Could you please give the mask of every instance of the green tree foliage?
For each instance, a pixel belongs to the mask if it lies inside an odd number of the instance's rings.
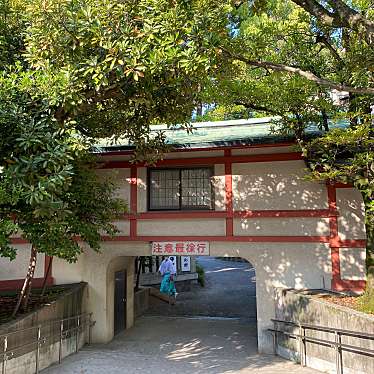
[[[250,110],[257,115],[275,115],[281,117],[281,130],[295,136],[308,159],[312,178],[353,183],[362,193],[365,199],[369,236],[373,233],[374,170],[373,155],[373,118],[370,114],[374,99],[374,11],[371,0],[344,1],[291,0],[283,1],[275,0],[255,1],[235,1],[236,8],[230,15],[232,35],[221,43],[219,50],[226,59],[226,63],[221,65],[207,87],[202,93],[202,101],[215,106],[214,110],[207,115],[218,114],[217,119],[222,119],[231,113],[233,107]],[[317,124],[326,134],[310,142],[305,138],[305,129],[311,124]],[[350,125],[347,129],[330,131],[330,122],[341,118],[349,119]],[[345,91],[344,100],[338,100],[331,93]]]
[[[101,231],[112,235],[116,228],[110,223],[117,214],[124,211],[124,203],[112,197],[115,187],[111,182],[97,179],[90,153],[91,147],[97,138],[124,136],[136,146],[136,158],[152,158],[163,145],[163,135],[150,137],[149,126],[154,123],[167,123],[186,122],[195,104],[197,90],[217,63],[216,54],[210,46],[218,35],[227,33],[225,14],[230,8],[214,0],[188,1],[150,0],[114,1],[110,0],[1,0],[0,5],[0,255],[15,258],[16,252],[11,243],[11,235],[18,232],[33,245],[26,288],[23,292],[27,295],[38,251],[74,262],[82,251],[76,240],[77,235],[93,249],[99,250]]]

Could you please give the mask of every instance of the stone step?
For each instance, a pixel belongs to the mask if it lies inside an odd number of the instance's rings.
[[[153,287],[149,287],[150,291],[150,295],[159,299],[169,304],[175,305],[175,298],[165,294],[161,293],[158,289]]]

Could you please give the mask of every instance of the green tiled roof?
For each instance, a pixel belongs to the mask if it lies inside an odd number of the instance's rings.
[[[194,123],[192,131],[190,133],[180,126],[176,125],[171,128],[164,125],[154,126],[151,131],[164,131],[166,138],[166,142],[176,148],[199,148],[230,145],[245,145],[278,143],[292,140],[291,136],[275,134],[273,130],[275,128],[274,121],[278,118],[274,117],[265,117],[242,120],[236,120]],[[125,139],[119,140],[113,144],[106,139],[104,139],[97,144],[98,152],[132,149],[133,147]],[[310,125],[307,129],[307,135],[312,136],[317,136],[324,133],[314,125]],[[345,128],[347,125],[346,121],[332,122],[329,127],[338,127]]]

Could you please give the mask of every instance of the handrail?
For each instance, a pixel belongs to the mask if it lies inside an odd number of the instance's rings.
[[[343,374],[344,367],[342,355],[343,351],[370,357],[374,357],[374,350],[367,348],[342,343],[341,338],[345,336],[355,337],[361,339],[374,340],[374,334],[357,332],[343,329],[300,323],[276,319],[271,319],[274,325],[274,329],[268,329],[273,335],[274,352],[276,353],[277,341],[277,334],[279,333],[293,339],[297,339],[299,342],[300,364],[305,367],[307,362],[306,345],[307,342],[333,348],[336,353],[336,370],[337,374]],[[335,338],[334,341],[330,340],[307,336],[306,335],[306,330],[311,330],[325,332],[334,334]],[[288,325],[299,328],[299,333],[290,332],[276,328],[277,323],[278,324]]]
[[[361,338],[365,339],[374,340],[374,334],[366,333],[362,332],[358,332],[350,330],[341,329],[337,328],[332,328],[324,326],[315,325],[300,323],[296,323],[291,321],[287,321],[276,319],[271,319],[272,322],[281,323],[291,325],[296,327],[300,327],[300,326],[306,329],[333,333],[338,332],[343,335]]]
[[[30,330],[37,329],[40,325],[40,327],[44,327],[48,325],[51,325],[55,323],[59,323],[80,318],[84,317],[82,316],[88,316],[93,314],[91,313],[83,313],[78,315],[61,319],[56,319],[44,321],[39,324],[36,326],[32,326],[27,328],[14,330],[15,331],[11,331],[1,334],[0,335],[0,339],[6,336],[23,332]]]
[[[91,344],[91,330],[95,323],[92,319],[92,313],[83,313],[78,315],[60,319],[45,321],[36,326],[28,327],[30,328],[21,329],[6,333],[0,335],[0,341],[3,340],[3,347],[2,352],[0,352],[1,373],[6,374],[6,369],[7,361],[13,358],[18,351],[27,349],[23,354],[31,352],[35,350],[36,357],[35,362],[35,370],[36,374],[39,374],[39,359],[41,346],[47,343],[52,344],[59,342],[59,363],[61,363],[62,357],[62,344],[64,339],[75,336],[75,351],[77,352],[79,348],[79,342],[80,332],[84,330],[88,327],[88,344]],[[9,338],[17,333],[20,334],[31,330],[35,330],[37,334],[31,341],[23,344],[19,344],[11,348],[9,346]],[[59,324],[59,332],[57,335],[53,330],[51,334],[50,331],[42,336],[41,332],[43,328],[53,326],[53,324]],[[75,320],[74,325],[70,327],[70,323],[66,325],[65,321]]]

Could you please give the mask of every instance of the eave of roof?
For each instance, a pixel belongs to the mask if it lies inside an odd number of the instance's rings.
[[[223,121],[192,123],[192,132],[187,132],[183,126],[177,125],[171,127],[166,125],[152,126],[151,133],[161,131],[166,135],[166,143],[176,149],[196,149],[222,147],[237,146],[252,146],[266,144],[276,144],[294,141],[294,137],[290,135],[281,135],[274,132],[275,122],[280,117],[265,117],[259,118]],[[108,139],[104,139],[95,146],[95,152],[102,153],[121,151],[130,151],[134,149],[134,146],[128,143],[127,139],[119,139],[115,144]],[[311,125],[306,129],[307,137],[315,137],[320,136],[324,133],[316,125]],[[348,125],[346,121],[339,121],[337,122],[331,122],[331,127],[337,127],[344,128]]]

